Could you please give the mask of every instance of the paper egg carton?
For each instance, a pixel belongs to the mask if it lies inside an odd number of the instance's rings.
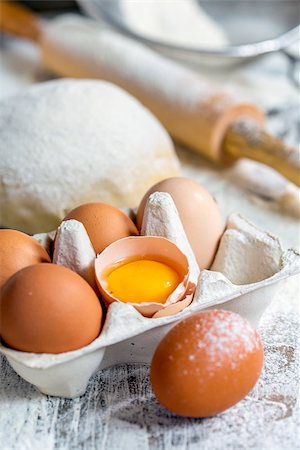
[[[292,249],[283,252],[279,239],[270,234],[259,229],[238,214],[232,214],[229,218],[211,269],[199,271],[196,261],[185,234],[175,206],[169,194],[155,193],[150,198],[146,207],[143,224],[142,233],[166,237],[175,243],[189,259],[191,278],[197,285],[192,303],[179,313],[165,317],[155,318],[145,318],[133,306],[119,302],[111,304],[108,310],[104,325],[99,337],[90,344],[78,350],[60,354],[35,354],[16,351],[0,344],[0,349],[16,372],[26,380],[34,385],[44,394],[72,398],[82,395],[85,391],[90,378],[96,371],[121,363],[149,363],[156,347],[168,330],[185,317],[202,310],[212,308],[220,308],[230,310],[240,314],[246,318],[256,327],[262,314],[273,298],[279,282],[299,272],[300,256],[298,252]],[[75,268],[79,266],[81,260],[87,263],[82,242],[79,235],[77,245],[72,245],[72,263]],[[53,233],[36,236],[47,247],[53,238]]]

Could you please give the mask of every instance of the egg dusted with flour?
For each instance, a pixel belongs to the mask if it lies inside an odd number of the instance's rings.
[[[151,382],[153,390],[159,402],[170,411],[181,416],[200,417],[207,417],[215,415],[229,408],[244,398],[255,385],[260,375],[263,365],[263,348],[258,332],[251,327],[248,321],[233,312],[220,310],[210,310],[201,312],[185,319],[171,329],[159,344],[154,354],[151,365]]]
[[[110,83],[98,80],[77,80],[61,79],[34,85],[0,102],[0,167],[2,224],[8,227],[21,229],[29,233],[38,233],[55,229],[69,210],[82,203],[100,201],[118,207],[136,207],[145,191],[156,182],[169,176],[179,175],[179,163],[170,137],[158,120],[134,98],[120,88]]]

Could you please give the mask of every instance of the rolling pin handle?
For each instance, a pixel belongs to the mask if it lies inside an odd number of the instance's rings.
[[[33,13],[26,8],[19,4],[16,4],[10,1],[0,1],[0,31],[25,39],[36,42],[38,42],[41,34],[42,27],[42,23],[38,16]]]

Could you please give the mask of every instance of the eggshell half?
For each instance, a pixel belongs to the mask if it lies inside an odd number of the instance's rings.
[[[175,314],[183,309],[191,302],[195,288],[195,284],[189,281],[189,265],[186,256],[181,252],[177,246],[166,238],[153,236],[140,236],[138,237],[128,237],[115,242],[109,246],[96,258],[95,267],[96,280],[104,301],[108,304],[119,300],[111,295],[108,291],[106,278],[108,270],[121,261],[146,258],[162,262],[170,265],[176,270],[180,277],[181,281],[175,290],[173,291],[164,304],[152,302],[144,302],[139,304],[127,302],[133,306],[142,314],[147,317],[160,317]]]

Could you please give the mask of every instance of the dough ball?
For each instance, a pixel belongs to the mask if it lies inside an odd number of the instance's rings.
[[[121,207],[136,207],[148,188],[156,182],[179,173],[179,163],[170,137],[155,117],[134,98],[118,87],[107,82],[92,80],[79,80],[66,79],[46,82],[30,87],[21,94],[0,101],[0,136],[1,224],[11,228],[17,228],[29,233],[45,232],[56,228],[68,211],[83,203],[98,201]]]

